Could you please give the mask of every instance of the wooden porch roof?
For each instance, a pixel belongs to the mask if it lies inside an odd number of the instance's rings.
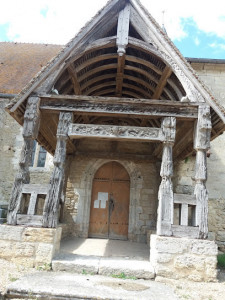
[[[25,111],[27,99],[30,95],[35,94],[41,97],[42,120],[38,140],[49,152],[54,153],[56,141],[56,130],[58,118],[59,99],[62,103],[65,97],[74,95],[79,96],[94,97],[102,97],[103,101],[107,97],[109,104],[115,103],[114,98],[141,99],[137,105],[143,105],[143,100],[148,100],[150,106],[153,99],[168,104],[168,100],[172,110],[176,111],[176,102],[181,110],[187,101],[190,107],[200,104],[206,103],[211,106],[212,123],[213,127],[212,139],[224,132],[225,111],[198,78],[198,76],[155,21],[142,6],[138,0],[111,0],[78,34],[74,39],[65,46],[62,50],[22,91],[12,102],[8,109],[9,113],[21,124],[23,124],[23,116]],[[96,123],[126,124],[144,126],[159,127],[163,114],[157,116],[150,113],[148,117],[128,115],[121,117],[103,114],[94,109],[90,112],[75,110],[75,122],[92,124]],[[177,158],[182,158],[190,154],[193,150],[193,125],[195,118],[185,118],[178,116],[178,139],[175,145],[175,153]],[[43,103],[46,97],[55,99],[48,111]],[[156,145],[154,155],[160,157],[161,148]],[[90,101],[97,98],[86,98],[86,105],[90,105]],[[79,98],[73,97],[71,101],[78,103]],[[58,92],[59,98],[50,95]]]

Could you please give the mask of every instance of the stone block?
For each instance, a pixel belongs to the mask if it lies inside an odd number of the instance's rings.
[[[193,256],[189,254],[183,254],[183,255],[176,257],[174,261],[174,267],[177,269],[195,269],[198,271],[203,271],[204,269],[204,267],[205,257],[199,256]]]
[[[190,246],[192,254],[193,253],[199,255],[215,255],[215,257],[218,253],[218,248],[214,241],[202,240],[195,239],[197,240],[192,240]]]
[[[35,248],[34,244],[30,243],[26,243],[16,242],[14,245],[13,249],[14,255],[12,256],[17,257],[32,257],[34,256]]]
[[[180,238],[166,237],[154,235],[152,235],[151,238],[151,247],[156,249],[159,253],[165,253],[178,254],[182,253],[187,250],[188,246],[189,243],[187,239]]]
[[[222,241],[223,242],[224,241],[225,243],[225,231],[218,231],[217,235],[217,239],[218,241]]]
[[[54,254],[54,246],[53,244],[39,243],[36,250],[36,259],[35,257],[36,264],[51,263],[52,258]]]
[[[24,230],[24,227],[16,226],[4,225],[0,225],[0,240],[6,240],[17,241],[21,241],[21,237]]]
[[[56,229],[48,228],[38,228],[26,227],[23,233],[22,240],[26,242],[33,242],[50,243],[54,243],[55,236],[56,232]]]

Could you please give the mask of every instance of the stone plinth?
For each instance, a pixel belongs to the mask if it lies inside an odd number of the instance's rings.
[[[39,266],[45,264],[50,264],[52,260],[54,254],[59,250],[62,230],[63,229],[59,227],[55,229],[49,228],[44,228],[24,227],[20,226],[0,225],[0,258],[4,259],[9,260],[18,264],[30,267],[34,267]]]
[[[196,239],[165,237],[163,236],[151,235],[150,252],[150,261],[155,270],[156,276],[177,279],[186,279],[196,281],[216,281],[217,275],[217,269],[216,271],[218,249],[214,241]]]

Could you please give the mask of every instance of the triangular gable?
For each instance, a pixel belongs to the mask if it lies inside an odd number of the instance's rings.
[[[33,79],[30,83],[18,96],[10,107],[10,111],[13,112],[23,103],[32,92],[37,91],[40,85],[44,86],[49,87],[49,83],[54,81],[59,73],[65,66],[66,62],[72,54],[80,52],[87,46],[87,44],[96,39],[99,39],[106,34],[106,25],[113,27],[117,21],[119,14],[127,4],[130,6],[130,22],[135,30],[146,43],[152,44],[158,53],[163,59],[166,64],[170,66],[182,84],[186,92],[186,100],[193,102],[207,102],[215,111],[223,121],[225,123],[224,109],[216,101],[199,79],[194,71],[158,24],[144,8],[141,4],[139,0],[111,0],[106,5],[77,35],[77,36],[68,43],[65,47],[46,67],[37,77]]]

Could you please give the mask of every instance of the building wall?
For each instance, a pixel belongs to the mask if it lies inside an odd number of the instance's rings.
[[[130,200],[129,223],[129,233],[128,237],[130,241],[146,242],[147,232],[149,230],[155,230],[157,210],[157,197],[159,181],[159,173],[154,162],[137,162],[130,160],[115,160],[124,166],[130,176]],[[105,163],[109,162],[110,160],[94,158],[75,157],[71,164],[67,188],[65,207],[65,220],[69,225],[70,233],[76,236],[87,237],[88,233],[90,210],[90,206],[92,186],[92,181],[97,170]]]

